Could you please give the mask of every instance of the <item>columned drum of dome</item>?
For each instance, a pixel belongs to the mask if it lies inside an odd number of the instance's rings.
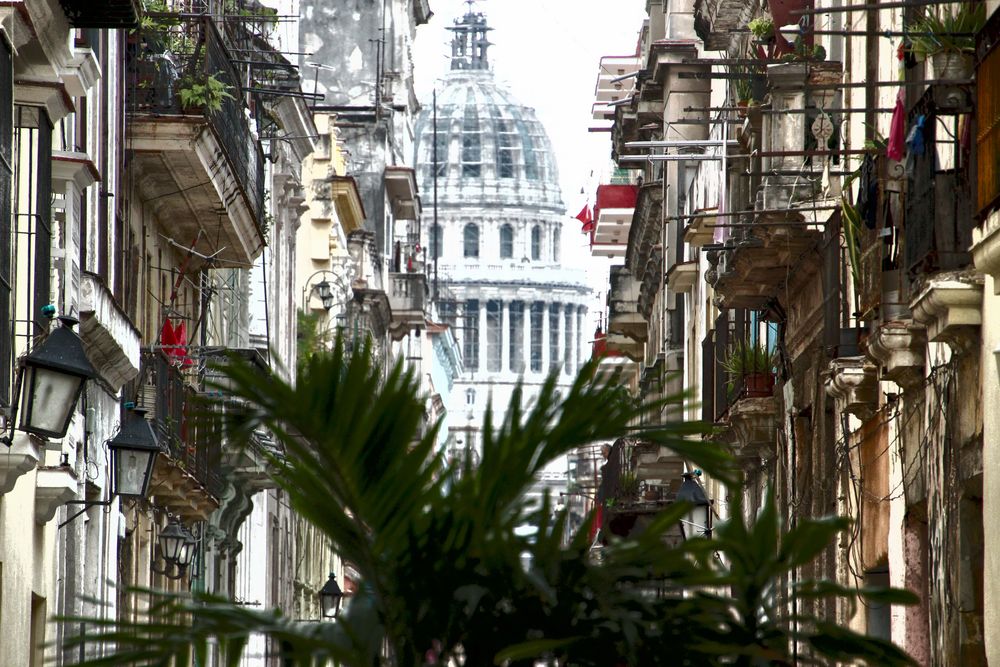
[[[549,139],[534,110],[515,99],[488,68],[489,27],[482,13],[469,12],[450,28],[453,34],[451,69],[437,82],[436,109],[425,107],[416,120],[415,163],[427,214],[431,211],[436,178],[437,224],[425,224],[422,241],[432,259],[437,254],[436,300],[438,316],[452,327],[463,351],[465,374],[451,393],[450,418],[454,446],[478,448],[478,434],[488,399],[502,412],[517,381],[524,380],[526,401],[531,401],[551,369],[560,369],[560,378],[567,385],[589,352],[583,324],[590,295],[583,272],[561,266],[562,227],[566,214],[559,185],[557,165]]]

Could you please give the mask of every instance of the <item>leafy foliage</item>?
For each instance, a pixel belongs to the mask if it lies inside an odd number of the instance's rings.
[[[479,466],[463,461],[448,465],[435,449],[436,428],[421,430],[423,411],[414,376],[397,366],[383,381],[367,347],[348,357],[340,340],[332,354],[316,354],[305,360],[295,388],[276,379],[264,383],[252,368],[235,359],[227,368],[231,390],[252,406],[228,427],[237,441],[258,427],[270,429],[286,448],[285,456],[273,462],[295,509],[325,533],[360,574],[364,583],[335,624],[294,623],[276,611],[253,611],[210,596],[155,595],[149,622],[91,623],[87,637],[69,640],[71,646],[100,639],[118,652],[88,665],[163,665],[204,655],[214,640],[223,651],[223,664],[235,665],[251,631],[280,639],[290,665],[313,666],[329,658],[349,666],[446,664],[450,660],[476,667],[492,664],[532,665],[538,660],[578,666],[643,665],[789,664],[792,639],[811,651],[801,664],[818,664],[835,659],[885,666],[912,664],[897,647],[802,615],[789,625],[783,605],[787,600],[834,596],[908,602],[912,596],[898,591],[854,591],[829,582],[798,582],[784,594],[781,588],[790,571],[815,557],[847,523],[839,518],[801,522],[785,534],[772,498],[753,524],[737,518],[718,527],[714,539],[693,539],[674,549],[664,539],[689,507],[679,502],[666,508],[643,530],[626,541],[614,541],[594,559],[586,525],[564,545],[567,517],[546,499],[539,508],[525,505],[524,491],[549,462],[581,445],[629,434],[673,449],[681,457],[696,460],[708,473],[736,485],[729,459],[715,446],[701,442],[704,426],[680,422],[638,429],[632,427],[653,413],[679,414],[683,396],[637,405],[623,397],[616,385],[591,382],[595,366],[586,366],[571,388],[557,391],[555,374],[529,407],[516,390],[505,420],[487,413]],[[538,526],[534,539],[519,537],[514,528],[527,522]],[[735,517],[744,516],[737,495],[730,499]]]
[[[739,341],[733,347],[726,358],[722,360],[721,365],[729,377],[728,381],[731,386],[737,379],[750,375],[772,372],[775,364],[773,354],[761,343],[753,343],[749,341]]]
[[[178,91],[182,108],[187,109],[200,108],[208,112],[217,112],[221,110],[223,101],[227,99],[235,99],[233,95],[228,91],[232,88],[212,74],[197,79],[189,78],[184,79]]]
[[[959,2],[957,9],[949,5],[943,5],[936,7],[928,7],[925,16],[908,27],[909,32],[917,33],[912,36],[913,51],[919,58],[926,58],[937,53],[945,52],[954,53],[972,53],[975,49],[975,36],[985,25],[987,16],[985,3],[979,1]]]

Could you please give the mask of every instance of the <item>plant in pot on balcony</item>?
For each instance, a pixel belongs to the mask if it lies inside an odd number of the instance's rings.
[[[186,111],[192,111],[201,110],[209,112],[219,112],[225,99],[236,99],[229,91],[231,87],[222,81],[214,74],[209,74],[199,78],[187,76],[182,79],[181,84],[178,90],[181,106]]]
[[[774,358],[772,353],[763,345],[747,341],[736,344],[726,359],[722,362],[722,366],[728,376],[727,387],[731,394],[737,387],[737,382],[743,380],[743,394],[748,397],[763,397],[771,395],[774,385]]]
[[[987,18],[985,2],[961,2],[957,9],[947,6],[928,8],[925,16],[907,27],[912,34],[913,53],[921,60],[930,60],[934,79],[966,80],[972,76],[975,36],[984,26]]]
[[[774,39],[774,22],[772,18],[765,16],[752,19],[747,26],[753,36],[759,41],[765,43],[771,43]]]

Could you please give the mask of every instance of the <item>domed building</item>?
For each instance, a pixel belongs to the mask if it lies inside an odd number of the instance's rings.
[[[591,335],[584,331],[589,294],[582,271],[562,267],[563,224],[566,214],[558,181],[558,170],[548,137],[533,109],[522,104],[496,81],[487,57],[489,29],[483,15],[471,11],[449,28],[453,33],[451,69],[437,84],[436,105],[424,107],[416,122],[415,163],[425,208],[423,234],[438,317],[452,327],[463,351],[464,372],[451,393],[451,405],[447,406],[453,446],[478,450],[478,434],[489,399],[502,416],[516,382],[524,380],[526,401],[532,400],[551,369],[561,368],[561,382],[569,385],[585,356],[584,347]]]

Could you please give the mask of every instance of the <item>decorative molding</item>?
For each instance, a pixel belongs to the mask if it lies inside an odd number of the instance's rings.
[[[44,454],[44,447],[42,443],[28,435],[20,432],[14,432],[12,446],[0,452],[0,495],[10,492],[14,487],[18,478],[36,467]]]
[[[926,325],[928,341],[947,343],[954,352],[966,351],[978,338],[978,330],[982,323],[983,276],[972,271],[941,272],[926,280],[923,288],[910,306],[915,320]]]
[[[761,398],[740,398],[731,405],[725,417],[725,423],[729,426],[730,440],[736,447],[736,457],[743,459],[771,459],[775,453],[779,409],[775,397],[763,397]]]
[[[829,365],[829,369],[825,374],[825,387],[827,394],[835,399],[838,411],[845,412],[865,421],[873,415],[878,403],[878,367],[864,356],[834,358]]]
[[[141,336],[124,312],[119,309],[112,295],[97,276],[84,272],[81,277],[80,293],[81,335],[87,356],[102,378],[115,392],[140,372]]]
[[[45,524],[53,519],[59,507],[77,496],[78,480],[72,468],[67,466],[40,467],[36,475],[35,504],[35,519],[38,524]]]
[[[923,326],[910,322],[895,321],[883,323],[867,340],[867,349],[869,357],[883,368],[882,378],[895,382],[905,389],[919,384],[924,377],[925,359],[925,349],[927,341],[927,333]]]

